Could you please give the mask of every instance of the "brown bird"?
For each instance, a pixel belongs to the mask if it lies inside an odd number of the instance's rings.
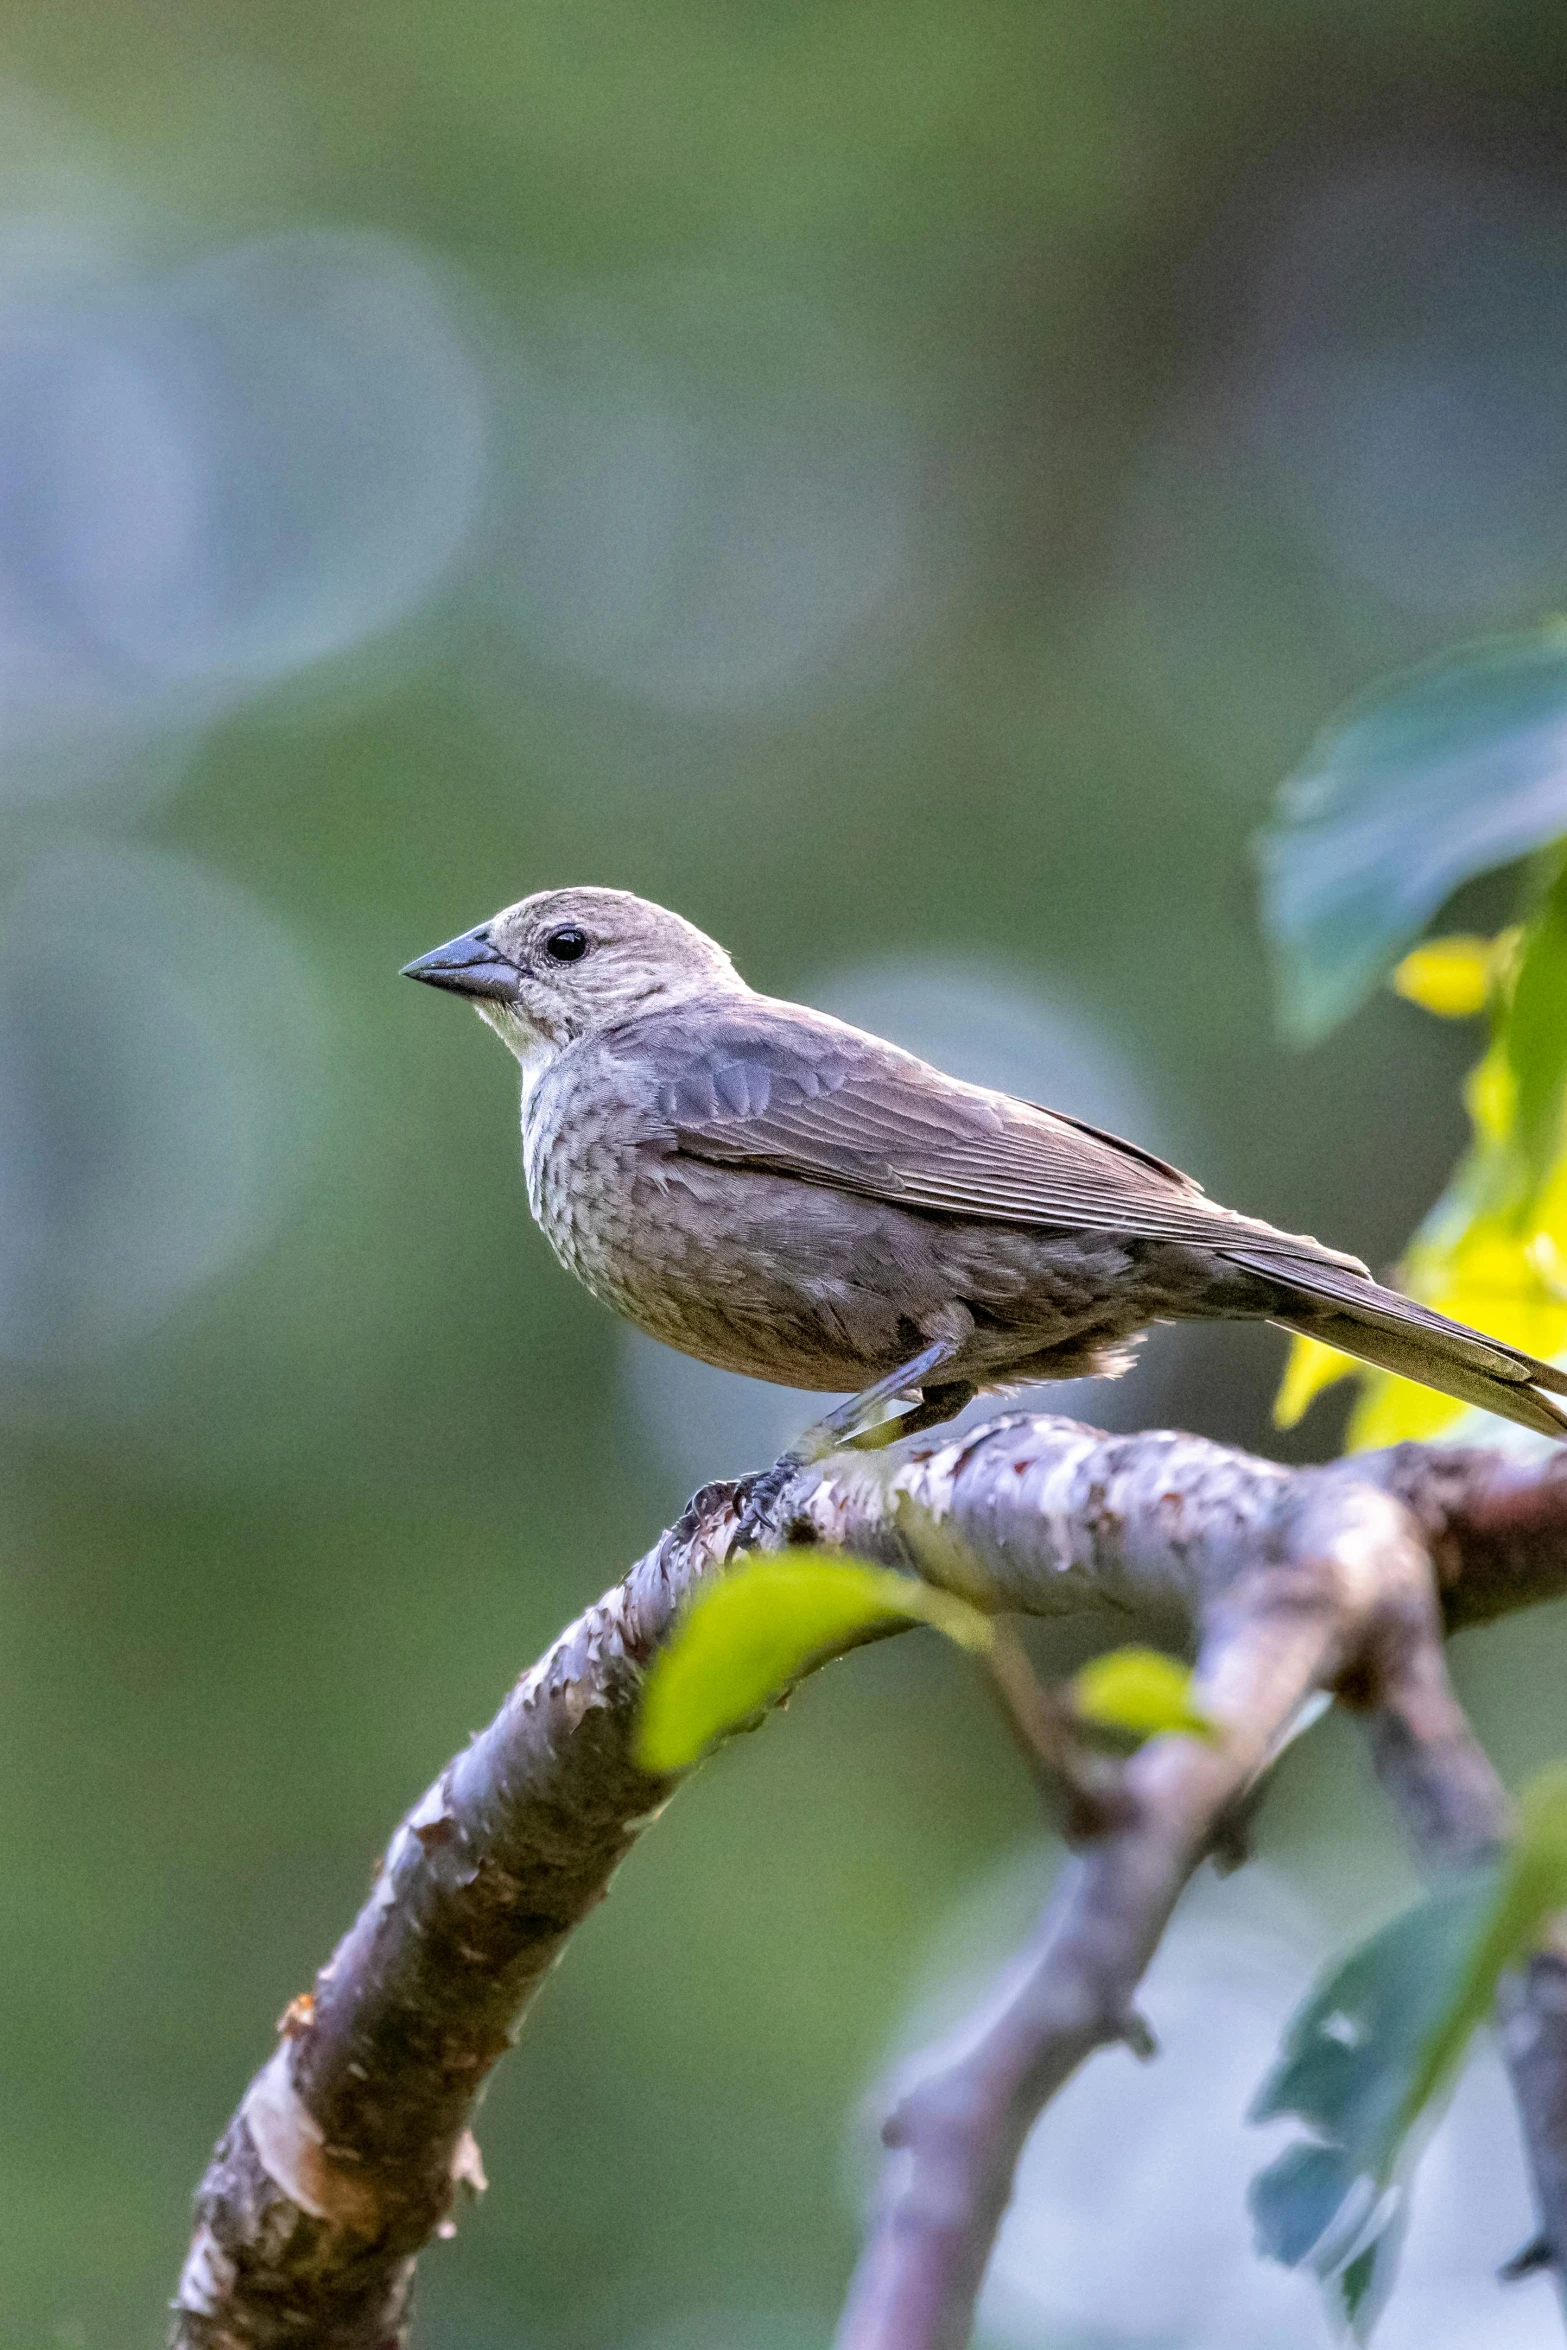
[[[811,1457],[898,1418],[905,1432],[950,1418],[978,1391],[1124,1369],[1128,1344],[1151,1322],[1200,1318],[1266,1319],[1556,1438],[1567,1432],[1565,1372],[1459,1325],[1376,1283],[1359,1260],[1214,1204],[1193,1180],[1137,1146],[1044,1107],[955,1079],[890,1043],[816,1011],[753,992],[721,947],[681,917],[619,890],[575,888],[538,892],[406,967],[408,975],[469,997],[521,1063],[523,1157],[531,1209],[559,1258],[602,1301],[662,1341],[718,1366],[800,1389],[857,1391],[809,1434],[797,1457]]]

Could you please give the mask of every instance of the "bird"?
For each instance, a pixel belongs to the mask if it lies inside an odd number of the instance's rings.
[[[1149,1324],[1194,1319],[1267,1320],[1555,1439],[1567,1435],[1567,1373],[1377,1283],[1360,1259],[1217,1204],[1197,1182],[1146,1149],[1064,1113],[951,1076],[893,1043],[818,1011],[752,990],[721,945],[681,916],[623,890],[586,886],[539,890],[403,967],[407,976],[467,998],[521,1064],[522,1157],[530,1208],[560,1261],[600,1301],[657,1339],[715,1366],[797,1389],[850,1394],[791,1447],[780,1468],[944,1423],[979,1393],[1124,1370]]]

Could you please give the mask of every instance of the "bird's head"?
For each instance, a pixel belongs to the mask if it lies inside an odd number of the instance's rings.
[[[627,892],[581,886],[537,892],[404,967],[406,975],[466,996],[522,1062],[617,1024],[625,1018],[693,995],[745,990],[726,951],[684,918]]]

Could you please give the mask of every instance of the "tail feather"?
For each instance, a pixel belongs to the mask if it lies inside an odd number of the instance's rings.
[[[1567,1371],[1463,1326],[1340,1265],[1252,1249],[1224,1250],[1225,1257],[1279,1284],[1287,1294],[1272,1318],[1287,1328],[1319,1340],[1357,1358],[1558,1439],[1567,1438],[1567,1407],[1554,1399],[1567,1394]]]

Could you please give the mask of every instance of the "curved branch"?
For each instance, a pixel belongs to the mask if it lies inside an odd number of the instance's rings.
[[[490,1727],[450,1764],[394,1834],[372,1896],[307,1995],[287,2011],[278,2044],[224,2134],[199,2192],[196,2233],[175,2300],[176,2350],[394,2350],[406,2341],[416,2256],[482,2174],[468,2125],[481,2088],[555,1959],[673,1783],[647,1778],[629,1757],[642,1670],[693,1585],[725,1565],[736,1533],[736,1486],[706,1487],[674,1528],[523,1677]],[[1098,1843],[1064,1885],[1035,1972],[1046,2007],[1062,1992],[1061,1949],[1094,1956],[1077,2014],[1078,2054],[1127,2024],[1131,1991],[1183,1881],[1303,1695],[1350,1670],[1391,1590],[1407,1591],[1400,1558],[1437,1559],[1449,1623],[1480,1621],[1567,1589],[1567,1472],[1556,1457],[1537,1470],[1486,1452],[1435,1454],[1416,1447],[1303,1473],[1180,1434],[1111,1439],[1067,1421],[1009,1416],[944,1444],[925,1437],[881,1455],[841,1454],[800,1475],[778,1505],[775,1538],[826,1541],[907,1567],[990,1608],[1056,1615],[1101,1609],[1178,1618],[1199,1640],[1210,1701],[1232,1732],[1219,1757],[1162,1740],[1135,1765],[1142,1804],[1123,1838]],[[937,2332],[851,2336],[904,2349],[962,2339],[977,2273],[951,2279]],[[1011,2175],[993,2169],[989,2225],[973,2232],[967,2267],[981,2266]],[[1034,2113],[1055,2084],[1055,2058],[1021,2067]]]

